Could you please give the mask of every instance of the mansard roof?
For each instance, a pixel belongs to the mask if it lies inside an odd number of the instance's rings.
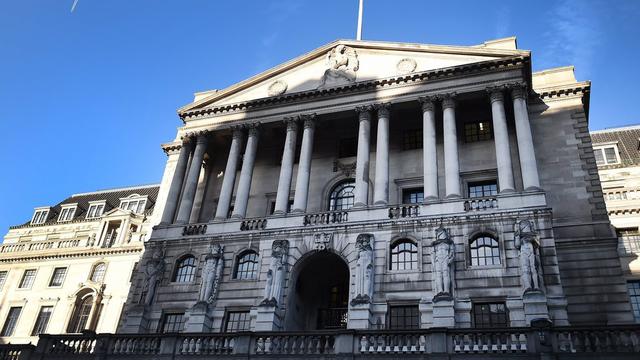
[[[640,165],[640,125],[633,125],[635,126],[630,126],[594,131],[590,134],[594,146],[601,144],[609,144],[613,143],[617,144],[621,162],[620,166]]]

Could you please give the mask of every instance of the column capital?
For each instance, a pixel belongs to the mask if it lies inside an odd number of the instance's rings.
[[[439,97],[442,101],[442,105],[443,109],[450,108],[455,108],[455,99],[458,95],[454,92],[450,93],[439,95]]]
[[[391,104],[387,102],[388,103],[380,103],[373,105],[373,107],[376,111],[377,109],[378,117],[389,117],[389,109],[391,105]]]
[[[528,96],[528,89],[526,84],[521,82],[517,83],[509,84],[508,86],[511,91],[511,93],[512,99],[516,99],[520,98],[526,100]]]
[[[255,137],[259,135],[260,122],[256,122],[255,123],[251,123],[244,126],[248,129],[248,136],[251,137]]]
[[[293,131],[297,131],[298,125],[298,117],[285,117],[283,120],[286,126],[286,131],[288,132]]]
[[[207,144],[208,140],[208,131],[204,130],[204,131],[199,132],[197,136],[196,144]]]
[[[418,102],[422,105],[422,110],[423,112],[430,111],[434,111],[435,107],[435,103],[438,99],[438,97],[436,96],[423,96],[418,98]]]
[[[367,113],[373,110],[373,106],[371,105],[361,105],[355,107],[355,111],[359,113],[359,114],[366,113]]]
[[[314,113],[310,114],[304,114],[299,116],[299,118],[303,123],[303,128],[305,129],[309,128],[314,129],[315,125],[316,114]]]
[[[490,102],[491,103],[496,102],[494,101],[499,101],[503,102],[504,100],[504,96],[503,92],[505,88],[504,86],[491,86],[486,88],[486,90],[489,96]]]
[[[231,131],[232,129],[232,138],[237,140],[241,139],[244,133],[244,130],[242,126],[238,125],[235,125],[230,127]]]

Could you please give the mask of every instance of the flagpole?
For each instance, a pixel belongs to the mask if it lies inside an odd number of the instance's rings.
[[[358,18],[357,31],[356,40],[361,40],[362,30],[362,26],[363,6],[363,0],[359,0],[359,7]]]

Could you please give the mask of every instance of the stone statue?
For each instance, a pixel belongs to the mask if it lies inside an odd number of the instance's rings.
[[[275,240],[272,245],[271,263],[267,275],[267,281],[264,293],[264,298],[260,305],[273,306],[277,306],[281,298],[286,273],[286,269],[289,246],[288,240]]]
[[[164,252],[160,247],[156,247],[150,260],[146,263],[145,270],[145,281],[142,294],[141,301],[145,305],[149,305],[153,302],[158,285],[162,279],[165,267],[164,256]]]
[[[434,301],[440,298],[445,299],[451,297],[451,288],[452,280],[451,275],[452,265],[455,255],[455,243],[451,240],[449,230],[443,227],[436,229],[436,239],[432,245],[431,257],[432,265],[433,291],[434,295]]]
[[[341,83],[350,83],[356,81],[356,73],[359,68],[359,63],[355,49],[341,44],[328,52],[326,58],[328,68],[321,79],[319,89],[333,85],[337,85]]]
[[[539,246],[538,237],[532,221],[526,219],[517,221],[514,227],[514,240],[516,248],[519,249],[519,259],[521,283],[524,292],[539,290],[540,289],[537,265],[537,250]]]
[[[356,250],[358,255],[355,272],[355,296],[350,305],[365,304],[370,303],[373,297],[374,277],[374,272],[373,261],[374,257],[373,250],[373,234],[359,234],[356,240]]]
[[[209,246],[209,251],[205,258],[205,263],[202,275],[202,281],[199,299],[200,302],[205,302],[209,304],[213,303],[217,294],[224,266],[224,257],[223,259],[224,248],[218,244],[213,244]]]

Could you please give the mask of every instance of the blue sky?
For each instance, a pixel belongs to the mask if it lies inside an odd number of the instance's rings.
[[[272,1],[158,0],[80,0],[74,13],[69,12],[74,0],[4,0],[0,5],[0,141],[0,233],[31,218],[32,208],[56,203],[72,193],[160,181],[166,158],[158,144],[172,139],[180,123],[175,110],[192,100],[192,92],[227,86],[336,39],[355,37],[357,0],[276,0]],[[640,0],[519,1],[487,1],[365,0],[363,39],[457,45],[475,45],[489,39],[517,35],[519,48],[532,50],[534,70],[574,64],[578,80],[592,80],[590,124],[592,129],[639,123],[637,85],[640,81],[636,60],[640,57]]]

